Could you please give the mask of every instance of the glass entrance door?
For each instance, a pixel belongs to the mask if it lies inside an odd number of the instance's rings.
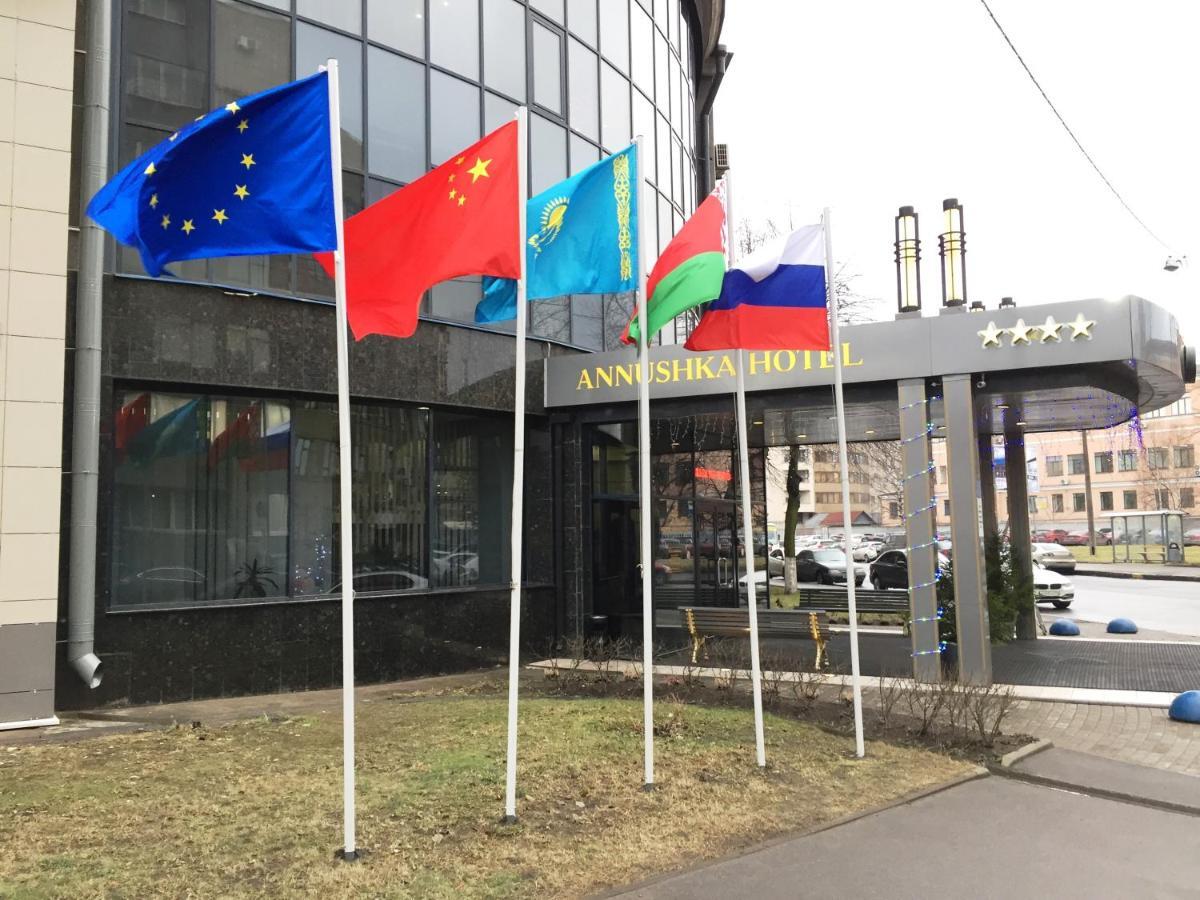
[[[695,545],[696,601],[699,606],[739,606],[738,583],[741,572],[737,545],[736,504],[728,501],[697,500],[695,507],[696,541]]]

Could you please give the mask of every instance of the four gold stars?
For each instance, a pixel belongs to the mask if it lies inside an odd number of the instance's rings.
[[[190,236],[190,234],[195,228],[193,220],[189,219],[185,219],[181,227],[181,228],[186,234]]]
[[[253,154],[242,154],[242,159],[241,164],[245,166],[249,170],[256,162],[253,157]]]
[[[491,159],[484,161],[478,157],[474,166],[468,170],[468,174],[472,175],[472,183],[475,183],[481,177],[490,177],[486,167],[493,161]]]
[[[1060,323],[1052,315],[1048,315],[1044,323],[1031,325],[1024,322],[1023,318],[1019,318],[1014,326],[999,329],[993,321],[989,321],[986,329],[976,332],[982,340],[982,348],[994,347],[998,348],[1003,346],[1001,339],[1006,333],[1011,336],[1010,346],[1028,345],[1039,339],[1041,343],[1061,343],[1064,339],[1060,334],[1061,328],[1072,328],[1071,340],[1082,339],[1092,340],[1091,330],[1097,323],[1093,320],[1087,320],[1080,312],[1073,321]]]
[[[213,216],[211,218],[221,224],[228,220],[229,217],[226,214],[224,209],[216,209]]]
[[[241,200],[243,200],[251,194],[247,189],[246,185],[236,185],[233,194]]]

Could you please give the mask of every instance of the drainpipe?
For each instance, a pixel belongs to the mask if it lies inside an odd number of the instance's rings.
[[[89,688],[96,689],[102,681],[102,663],[94,651],[96,561],[102,309],[102,288],[105,242],[102,230],[81,211],[80,220],[80,245],[75,322],[75,359],[72,432],[71,510],[68,603],[68,662]],[[83,207],[107,179],[110,107],[112,0],[94,0],[88,3],[80,196]]]

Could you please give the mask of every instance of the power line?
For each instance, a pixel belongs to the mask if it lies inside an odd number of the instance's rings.
[[[1104,183],[1134,220],[1157,242],[1165,249],[1171,249],[1134,211],[1103,172],[1072,130],[1040,84],[998,20],[986,0],[980,0],[983,6],[1030,79],[1079,150]]]

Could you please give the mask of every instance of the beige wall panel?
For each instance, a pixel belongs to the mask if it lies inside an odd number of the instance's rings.
[[[62,403],[31,403],[4,400],[4,447],[2,461],[5,466],[56,468],[61,465],[61,453]]]
[[[18,174],[13,178],[11,206],[54,212],[66,214],[68,210],[70,167],[70,152],[16,144],[12,149],[13,171]]]
[[[4,399],[8,400],[62,403],[64,387],[64,342],[60,339],[28,337],[8,335],[4,366],[6,383]],[[53,464],[58,464],[61,460],[55,460]]]
[[[7,467],[0,470],[3,487],[3,505],[0,511],[0,544],[12,534],[57,534],[59,526],[61,471],[54,468],[21,468]]]
[[[65,273],[68,229],[68,218],[66,214],[13,207],[11,213],[11,230],[9,267],[15,270],[45,274],[61,274]]]
[[[59,536],[55,534],[10,534],[0,539],[0,601],[56,598],[58,586],[58,554]]]
[[[61,339],[65,337],[66,275],[49,275],[33,273],[13,272],[9,275],[7,313],[0,327],[12,335]],[[0,310],[6,308],[0,304]]]

